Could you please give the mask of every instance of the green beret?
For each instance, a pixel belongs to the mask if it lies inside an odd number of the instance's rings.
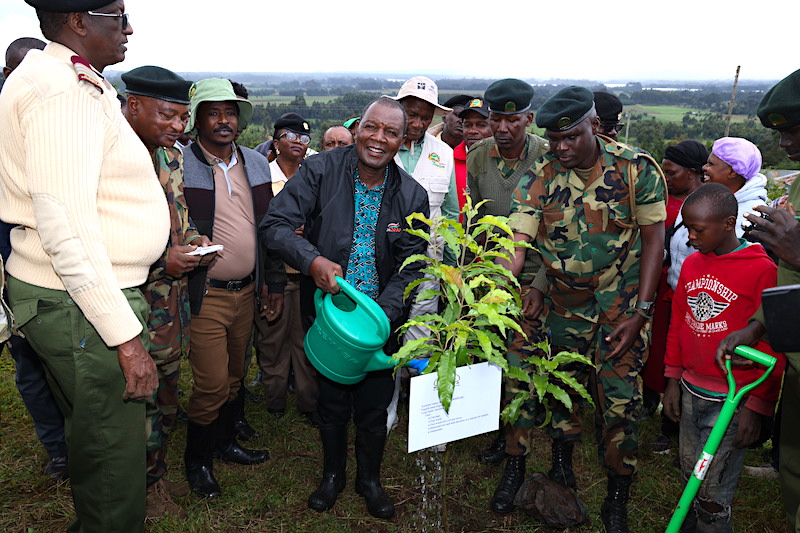
[[[104,0],[25,0],[26,3],[39,10],[50,12],[61,13],[84,12],[101,8],[110,4],[114,1]]]
[[[570,86],[561,89],[545,101],[536,114],[536,126],[552,131],[565,131],[574,127],[587,118],[594,109],[594,95],[589,89],[575,86]]]
[[[171,71],[157,66],[142,66],[122,74],[121,78],[125,85],[125,91],[129,94],[146,96],[170,102],[189,105],[189,93],[192,83]]]
[[[757,115],[765,127],[773,129],[788,129],[800,124],[800,70],[797,70],[779,82],[767,92],[761,101],[757,109]]]
[[[484,94],[484,100],[488,103],[489,111],[492,113],[508,115],[516,114],[524,112],[530,109],[531,103],[534,93],[533,87],[529,84],[519,79],[504,79],[492,83],[486,90]]]

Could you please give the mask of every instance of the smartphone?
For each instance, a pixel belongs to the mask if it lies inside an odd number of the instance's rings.
[[[767,289],[762,292],[762,303],[769,342],[774,350],[780,352],[800,352],[800,329],[797,324],[797,315],[800,310],[800,284],[776,287]]]

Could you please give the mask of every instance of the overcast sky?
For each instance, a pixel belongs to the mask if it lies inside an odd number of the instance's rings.
[[[110,68],[123,71],[150,63],[183,72],[210,71],[249,72],[328,72],[397,73],[496,78],[515,77],[545,80],[556,78],[589,79],[609,82],[654,79],[701,79],[725,83],[732,82],[737,64],[742,66],[741,79],[781,79],[800,67],[795,26],[800,9],[796,0],[669,0],[657,1],[537,0],[476,1],[434,0],[398,2],[307,0],[127,0],[133,30],[125,62]],[[21,0],[0,0],[0,50],[4,51],[10,42],[21,36],[41,37],[33,8]]]

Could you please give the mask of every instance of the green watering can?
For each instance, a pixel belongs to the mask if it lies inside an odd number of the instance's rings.
[[[343,384],[354,384],[363,380],[370,371],[392,369],[395,365],[394,361],[382,351],[391,332],[388,318],[379,305],[370,297],[356,289],[344,279],[335,277],[341,291],[335,295],[324,293],[317,288],[314,297],[316,312],[316,319],[306,335],[304,342],[305,352],[309,360],[320,373],[333,381]]]

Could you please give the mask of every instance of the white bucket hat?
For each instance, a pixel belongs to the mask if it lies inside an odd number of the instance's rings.
[[[393,99],[399,101],[406,97],[411,96],[416,97],[431,104],[435,107],[435,115],[445,115],[451,112],[452,109],[439,105],[438,100],[438,87],[434,81],[427,77],[423,76],[416,76],[409,79],[403,84],[398,93]]]

